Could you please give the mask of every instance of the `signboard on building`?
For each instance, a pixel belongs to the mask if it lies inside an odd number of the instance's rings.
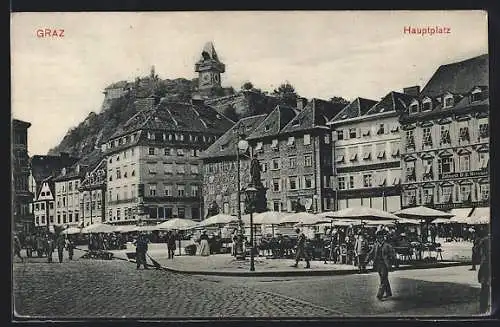
[[[473,177],[484,176],[488,176],[488,171],[485,169],[481,170],[480,170],[465,172],[449,173],[439,174],[439,179],[447,179],[462,178]]]

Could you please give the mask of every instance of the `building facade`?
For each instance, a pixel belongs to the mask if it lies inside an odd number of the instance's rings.
[[[141,111],[128,120],[108,141],[105,147],[105,154],[107,165],[106,221],[113,223],[131,223],[140,220],[163,220],[175,217],[199,220],[202,215],[202,199],[201,195],[202,169],[199,154],[204,150],[233,125],[233,122],[201,102],[195,102],[190,104],[161,101],[154,109]]]
[[[11,164],[12,170],[12,184],[13,216],[13,229],[18,232],[22,232],[26,235],[32,231],[33,223],[33,217],[30,211],[30,205],[33,199],[34,195],[29,189],[29,180],[30,172],[27,137],[28,133],[28,129],[31,125],[31,123],[15,119],[12,122],[12,160]]]
[[[79,186],[85,174],[85,168],[78,164],[74,165],[74,166],[62,169],[60,174],[54,178],[55,198],[55,216],[54,225],[59,225],[73,227],[80,226],[80,222],[81,218],[80,213],[80,199]]]
[[[406,94],[391,92],[378,102],[362,98],[358,98],[348,105],[329,123],[333,132],[334,172],[336,176],[336,200],[338,209],[363,206],[393,212],[401,209],[401,196],[400,133],[399,116],[411,98]]]
[[[203,152],[200,157],[203,163],[203,171],[202,190],[204,209],[204,216],[205,218],[209,207],[216,203],[220,213],[236,215],[238,211],[239,204],[242,214],[244,211],[244,196],[240,194],[240,199],[238,202],[238,188],[241,189],[247,186],[250,181],[250,152],[239,153],[237,146],[239,140],[244,139],[253,132],[258,125],[268,116],[264,114],[240,119],[237,123]],[[240,175],[240,187],[238,187],[238,170]]]
[[[244,199],[238,200],[236,146],[239,138],[245,138],[250,144],[249,152],[240,156],[241,189],[246,187],[250,181],[249,168],[249,159],[254,156],[258,159],[261,165],[261,181],[266,188],[267,206],[269,210],[288,212],[293,212],[297,204],[303,205],[308,211],[317,212],[331,209],[333,202],[333,191],[331,187],[332,173],[331,141],[329,130],[326,126],[327,121],[335,116],[343,106],[337,105],[318,99],[312,99],[306,106],[299,105],[295,108],[279,105],[269,114],[249,117],[243,119],[204,153],[205,174],[204,182],[207,187],[204,191],[205,206],[209,206],[215,201],[222,212],[236,215],[239,201],[243,207]]]
[[[106,160],[100,160],[96,166],[90,169],[85,173],[85,177],[80,184],[78,189],[79,191],[80,218],[79,225],[85,227],[97,223],[102,223],[106,222],[106,207],[105,202],[107,174]]]
[[[422,205],[442,210],[451,210],[463,208],[488,207],[490,199],[489,163],[489,103],[488,80],[488,56],[484,55],[464,61],[441,66],[435,73],[423,89],[420,95],[413,100],[401,118],[403,145],[402,149],[403,181],[403,207]]]
[[[225,66],[219,59],[212,42],[207,42],[202,51],[200,60],[195,65],[195,72],[199,73],[198,82],[198,93],[204,98],[208,98],[216,95],[220,96],[224,95],[224,91],[221,85],[221,74],[225,72]]]
[[[50,177],[42,181],[33,201],[33,208],[34,222],[35,228],[48,228],[56,223],[55,216],[55,190],[54,183],[51,176]]]

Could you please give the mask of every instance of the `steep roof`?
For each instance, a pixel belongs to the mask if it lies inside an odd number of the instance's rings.
[[[155,130],[175,131],[196,132],[218,134],[222,134],[227,130],[235,123],[221,114],[211,107],[203,104],[173,103],[173,102],[161,101],[155,108],[141,111],[134,115],[126,122],[118,127],[116,132],[109,138],[112,139],[127,134],[133,131],[144,129]]]
[[[49,177],[57,175],[63,167],[69,167],[73,165],[78,162],[79,158],[68,156],[34,155],[31,159],[31,169],[32,175],[35,180],[37,184]]]
[[[200,158],[212,158],[228,156],[235,156],[237,149],[238,137],[238,133],[240,131],[246,135],[250,135],[255,129],[258,126],[262,123],[267,116],[266,114],[261,114],[263,115],[252,116],[240,119],[236,124],[224,134],[220,137],[211,145],[207,149],[201,153]]]
[[[368,99],[358,97],[346,106],[331,120],[332,122],[347,119],[355,118],[364,115],[372,107],[378,102]]]
[[[313,98],[294,118],[282,129],[282,133],[296,132],[309,130],[320,127],[326,127],[327,122],[329,121],[343,109],[345,105],[333,103],[323,100]]]
[[[371,108],[370,108],[366,114],[367,115],[377,114],[385,112],[400,112],[398,113],[404,112],[410,103],[414,98],[414,97],[401,93],[392,91],[383,98]]]
[[[279,134],[284,127],[296,116],[297,112],[296,110],[288,106],[278,105],[255,129],[248,137],[248,139],[253,139],[265,137]]]
[[[55,182],[79,178],[82,179],[85,175],[85,173],[88,168],[88,167],[81,165],[77,163],[77,164],[74,165],[70,167],[65,167],[65,174],[62,173],[62,171],[52,180]]]
[[[489,63],[488,54],[484,54],[479,56],[462,61],[440,66],[422,90],[421,94],[425,96],[435,97],[443,94],[449,92],[456,94],[462,94],[467,92],[474,86],[480,85],[485,86],[489,86]]]

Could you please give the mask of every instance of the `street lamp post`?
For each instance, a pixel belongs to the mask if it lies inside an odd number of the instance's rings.
[[[245,152],[248,150],[249,145],[247,141],[243,138],[244,136],[243,131],[238,129],[238,139],[236,155],[237,163],[237,191],[238,201],[237,205],[238,225],[238,239],[236,243],[236,258],[240,260],[245,260],[245,252],[243,249],[243,241],[244,237],[243,228],[243,224],[241,214],[241,183],[240,160],[240,151]],[[242,124],[239,128],[244,127]]]
[[[255,205],[256,197],[258,190],[251,184],[245,189],[247,203],[247,207],[250,215],[250,242],[251,246],[250,253],[250,271],[255,271],[254,258],[254,251],[255,247],[254,244],[253,217],[253,213]]]

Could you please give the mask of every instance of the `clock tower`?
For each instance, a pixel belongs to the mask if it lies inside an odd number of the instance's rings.
[[[209,97],[214,96],[217,90],[222,90],[221,83],[221,73],[225,73],[225,65],[219,61],[219,59],[212,42],[207,42],[202,51],[200,60],[195,64],[195,71],[199,73],[198,84],[199,94],[205,97]]]

